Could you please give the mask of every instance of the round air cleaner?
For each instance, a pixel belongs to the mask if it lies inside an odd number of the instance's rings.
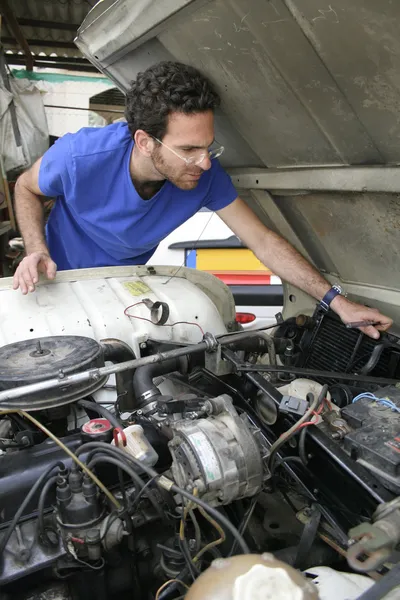
[[[7,390],[21,386],[36,383],[53,378],[59,377],[61,371],[66,376],[93,368],[98,368],[104,366],[103,349],[94,339],[78,336],[55,336],[26,340],[7,345],[0,348],[0,390]],[[108,377],[106,376],[97,380],[71,384],[66,383],[65,387],[41,391],[6,402],[7,406],[12,406],[30,411],[52,408],[78,400],[91,394],[103,386]]]
[[[84,443],[93,441],[100,442],[110,443],[113,438],[113,428],[111,424],[107,419],[103,418],[96,418],[89,421],[82,426],[81,431],[82,440]]]

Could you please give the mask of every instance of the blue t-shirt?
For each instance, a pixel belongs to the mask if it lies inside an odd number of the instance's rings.
[[[181,190],[167,180],[158,193],[149,200],[143,200],[138,194],[131,180],[129,168],[133,142],[127,123],[118,123],[102,128],[84,128],[74,134],[68,134],[59,139],[43,156],[39,174],[39,186],[43,195],[57,198],[46,227],[46,235],[50,254],[60,270],[107,266],[145,264],[151,257],[161,240],[203,207],[207,207],[214,211],[224,208],[238,196],[228,174],[222,168],[217,160],[212,160],[212,167],[202,174],[196,189],[187,191]]]

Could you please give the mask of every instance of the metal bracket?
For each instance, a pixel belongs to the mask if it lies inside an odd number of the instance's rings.
[[[222,349],[220,345],[217,345],[216,349],[205,353],[205,368],[209,371],[213,373],[218,376],[226,375],[232,373],[234,369],[234,367],[231,362],[224,360],[222,356]]]
[[[158,326],[165,325],[168,320],[170,313],[169,305],[167,303],[158,301],[154,302],[147,298],[141,300],[145,306],[150,310],[151,318],[152,323]],[[159,318],[158,314],[161,307],[161,315]]]

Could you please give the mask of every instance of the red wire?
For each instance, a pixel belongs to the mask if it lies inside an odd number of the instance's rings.
[[[141,301],[127,307],[124,311],[124,315],[130,317],[128,318],[132,318],[144,321],[153,324],[151,325],[155,325],[151,320],[147,318],[129,314],[127,311],[130,309],[145,303]],[[193,322],[181,321],[179,321],[171,324],[157,325],[160,327],[173,327],[180,324],[183,324],[195,326],[199,328],[203,336],[204,336],[204,331],[201,326],[197,323]]]
[[[328,406],[332,411],[331,402],[326,398],[324,398],[318,410],[311,413],[315,416],[320,416],[323,410],[325,402]],[[304,423],[303,423],[296,428],[296,432],[304,427],[311,425],[316,425],[318,421],[309,421]]]

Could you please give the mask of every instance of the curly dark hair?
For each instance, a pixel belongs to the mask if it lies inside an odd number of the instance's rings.
[[[139,129],[161,140],[165,135],[168,124],[168,116],[173,112],[181,112],[185,114],[190,114],[213,110],[220,105],[220,98],[210,81],[195,68],[178,62],[165,61],[153,65],[143,72],[138,73],[136,80],[132,83],[126,99],[125,117],[132,135]]]

